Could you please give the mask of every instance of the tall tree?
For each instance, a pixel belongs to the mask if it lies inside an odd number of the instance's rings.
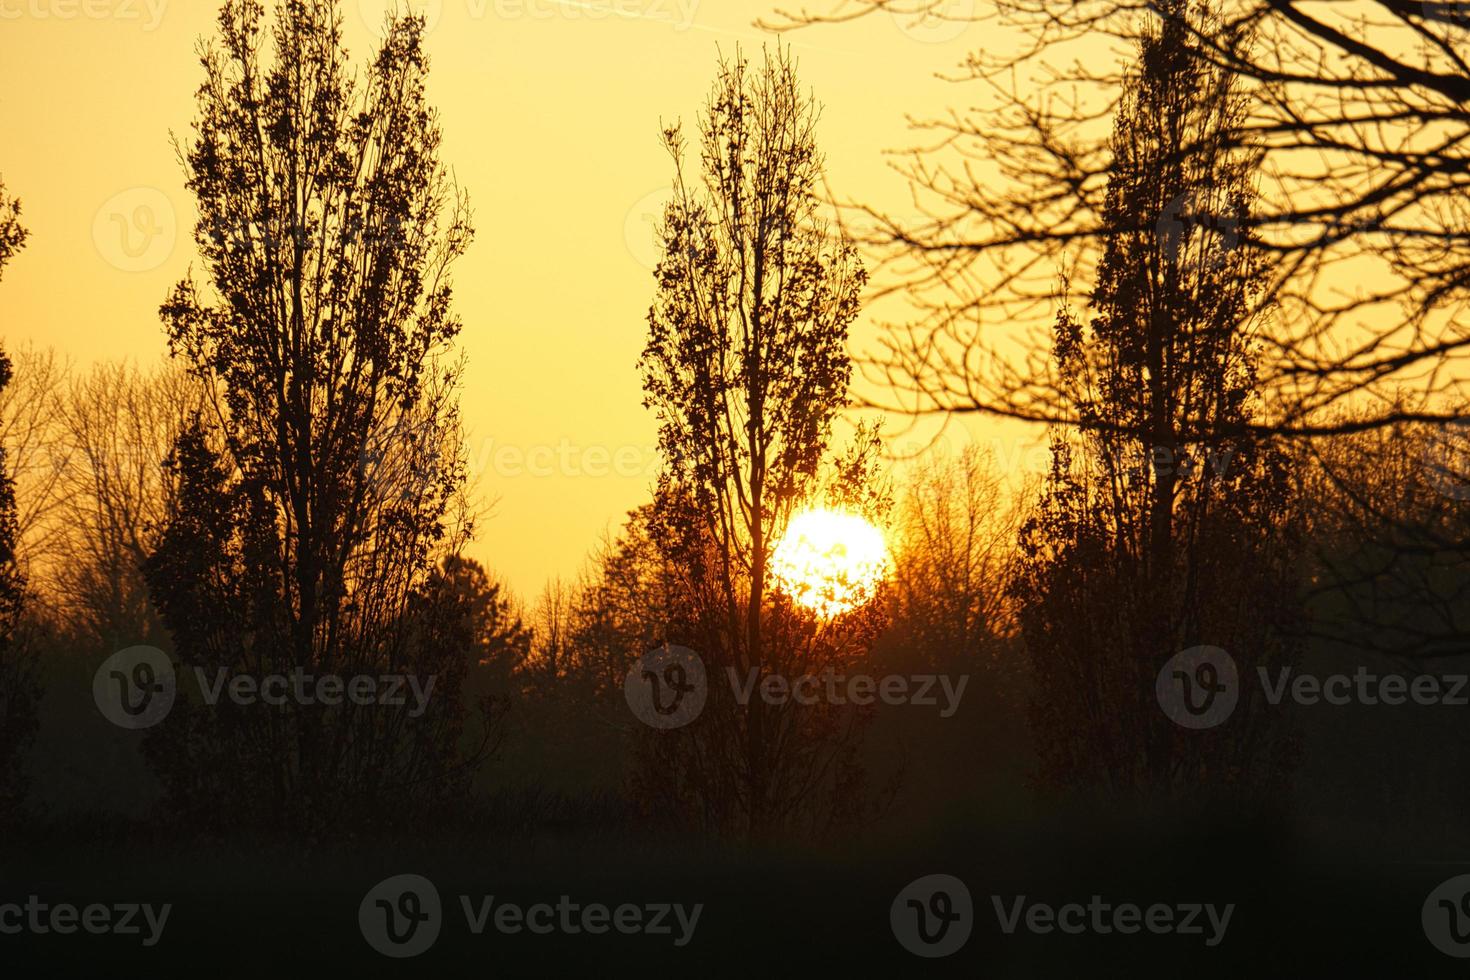
[[[1232,148],[1246,108],[1233,78],[1192,55],[1192,35],[1181,27],[1184,3],[1163,3],[1175,13],[1141,38],[1136,69],[1115,117],[1105,216],[1112,227],[1091,296],[1092,319],[1085,326],[1064,309],[1055,328],[1054,356],[1081,431],[1054,431],[1051,470],[1037,507],[1023,526],[1015,592],[1037,683],[1036,729],[1043,767],[1054,782],[1077,786],[1099,777],[1114,790],[1167,789],[1247,773],[1279,775],[1285,744],[1247,698],[1228,725],[1204,739],[1174,726],[1155,703],[1157,674],[1172,655],[1202,644],[1226,649],[1246,675],[1287,655],[1292,606],[1292,502],[1285,454],[1246,426],[1258,408],[1255,300],[1264,279],[1259,252],[1235,247],[1223,229],[1180,222],[1160,235],[1146,220],[1186,201],[1242,225],[1252,206],[1254,155]]]
[[[646,405],[657,411],[665,467],[658,486],[659,523],[680,567],[686,569],[705,621],[705,648],[715,691],[721,690],[724,669],[762,673],[784,669],[782,651],[773,648],[772,597],[766,569],[774,542],[795,507],[812,498],[829,441],[833,419],[846,400],[851,370],[845,344],[866,278],[853,246],[822,219],[817,200],[824,165],[816,144],[817,104],[801,89],[790,53],[780,49],[753,66],[739,54],[722,62],[700,126],[698,175],[685,171],[682,130],[669,127],[663,137],[675,164],[674,196],[660,226],[662,252],[642,367]],[[758,831],[781,819],[777,765],[783,748],[779,721],[757,697],[736,712],[725,738],[738,744],[731,774],[739,801],[733,821]]]
[[[408,674],[437,681],[430,709],[416,718],[407,706],[309,703],[266,708],[176,709],[151,742],[181,807],[220,816],[320,827],[348,818],[406,819],[463,785],[456,758],[461,725],[458,688],[466,660],[461,640],[443,634],[465,618],[440,623],[425,591],[439,555],[457,550],[465,529],[451,525],[449,503],[465,474],[457,433],[456,370],[442,356],[461,326],[451,309],[450,267],[471,240],[467,204],[439,160],[440,128],[426,96],[422,17],[395,18],[365,69],[351,69],[338,3],[321,0],[281,2],[268,22],[260,0],[228,0],[220,13],[218,40],[203,47],[195,138],[179,148],[200,213],[194,238],[213,293],[190,280],[179,284],[162,308],[172,351],[217,395],[176,443],[171,461],[179,487],[175,509],[147,566],[149,588],[187,666],[254,674]],[[268,39],[275,61],[260,63]]]
[[[1104,214],[1111,152],[1105,125],[1126,90],[1127,51],[1161,16],[1176,20],[1197,60],[1235,76],[1251,103],[1239,137],[1262,150],[1260,173],[1268,193],[1251,216],[1251,246],[1271,257],[1264,296],[1281,310],[1265,333],[1259,371],[1269,407],[1248,424],[1260,430],[1324,436],[1406,421],[1449,422],[1461,407],[1470,337],[1463,314],[1470,277],[1464,253],[1470,80],[1470,18],[1455,0],[1207,0],[1217,18],[1209,25],[1177,4],[1150,0],[842,0],[828,4],[791,6],[772,26],[788,28],[889,12],[902,19],[975,23],[970,38],[1005,38],[1004,43],[977,44],[945,78],[967,89],[964,106],[915,116],[921,144],[896,164],[911,178],[915,215],[865,208],[885,292],[901,291],[919,310],[893,326],[873,372],[892,385],[881,401],[910,410],[977,412],[1048,422],[1079,423],[1036,343],[1015,344],[1018,332],[1031,340],[1049,328],[1055,267],[1073,263],[1078,281],[1089,280],[1115,227]],[[1203,222],[1226,218],[1199,208],[1178,216]],[[1153,214],[1136,229],[1154,228],[1164,214]],[[1248,35],[1259,43],[1238,45],[1229,38]]]
[[[33,652],[18,634],[26,586],[17,562],[18,520],[14,485],[5,449],[0,446],[0,823],[6,822],[20,804],[24,791],[22,764],[23,753],[36,731],[36,709],[39,696]],[[4,183],[0,181],[0,273],[26,242],[27,232],[20,222],[20,202],[6,196]],[[0,391],[11,383],[12,369],[9,357],[0,352]]]

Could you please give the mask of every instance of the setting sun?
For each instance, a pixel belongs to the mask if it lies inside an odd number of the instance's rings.
[[[777,588],[799,604],[827,618],[847,612],[869,602],[891,568],[886,541],[880,530],[861,516],[841,511],[821,509],[803,512],[794,517],[774,551],[771,563],[771,573]]]

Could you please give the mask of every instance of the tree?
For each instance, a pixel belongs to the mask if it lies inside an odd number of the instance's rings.
[[[195,138],[179,147],[199,213],[195,241],[213,293],[191,281],[181,282],[161,308],[172,351],[214,396],[176,441],[169,463],[179,494],[146,568],[149,589],[186,665],[230,674],[405,675],[437,682],[427,711],[414,717],[413,705],[293,703],[278,708],[177,706],[149,743],[178,808],[199,818],[321,831],[349,820],[408,821],[463,791],[460,685],[466,667],[464,617],[449,616],[430,585],[437,558],[455,553],[468,529],[450,523],[450,500],[465,479],[455,400],[457,368],[442,357],[460,327],[451,309],[450,267],[471,239],[466,201],[439,161],[439,121],[426,99],[422,18],[392,19],[378,51],[360,75],[351,72],[337,3],[315,0],[278,4],[269,34],[275,62],[264,67],[265,13],[259,0],[229,0],[220,12],[218,43],[203,46]]]
[[[103,365],[67,382],[56,394],[57,429],[51,442],[59,500],[47,518],[64,558],[48,569],[48,588],[77,636],[113,650],[135,645],[165,643],[157,612],[150,600],[142,568],[167,521],[175,491],[164,463],[183,426],[203,409],[206,396],[195,379],[173,364],[147,372],[126,364]]]
[[[1295,522],[1287,455],[1247,426],[1258,407],[1255,296],[1265,281],[1259,252],[1231,247],[1212,231],[1182,227],[1167,238],[1139,227],[1174,200],[1202,200],[1217,214],[1248,216],[1253,203],[1253,155],[1232,148],[1246,108],[1232,77],[1195,58],[1178,19],[1168,17],[1139,43],[1137,65],[1115,119],[1104,220],[1113,226],[1092,292],[1090,322],[1085,327],[1065,308],[1058,314],[1053,352],[1080,429],[1053,431],[1051,469],[1039,502],[1024,524],[1013,592],[1037,685],[1035,727],[1044,775],[1055,784],[1112,790],[1193,791],[1258,778],[1255,789],[1272,788],[1287,764],[1289,746],[1260,706],[1247,698],[1227,725],[1202,739],[1173,725],[1156,703],[1156,676],[1173,655],[1202,644],[1226,649],[1245,677],[1285,661],[1293,647]]]
[[[700,126],[700,174],[685,173],[683,136],[678,126],[665,130],[664,142],[675,163],[674,195],[659,229],[662,251],[642,362],[646,406],[657,411],[664,464],[656,496],[656,535],[665,554],[683,573],[695,616],[692,636],[664,638],[700,649],[710,672],[712,695],[724,690],[722,672],[787,672],[801,647],[791,608],[773,595],[766,571],[773,544],[795,508],[815,499],[834,417],[846,401],[851,369],[845,346],[866,278],[853,246],[822,221],[816,196],[824,166],[815,141],[818,106],[800,89],[791,55],[780,49],[754,68],[740,55],[723,61]],[[703,788],[690,786],[717,823],[758,834],[794,817],[792,754],[802,739],[788,736],[791,721],[753,697],[745,706],[708,707],[699,724],[712,733],[701,749],[724,757],[705,762]]]
[[[22,764],[24,752],[36,732],[36,709],[40,694],[36,679],[34,651],[19,632],[27,587],[17,562],[18,522],[15,492],[5,447],[0,447],[0,825],[8,822],[23,800],[25,789]],[[23,248],[28,234],[20,222],[20,202],[6,196],[4,184],[0,181],[0,276],[8,262]],[[0,392],[12,382],[12,368],[9,358],[0,352]]]
[[[1316,4],[1294,0],[1219,0],[1191,6],[1157,0],[990,0],[969,10],[940,0],[844,0],[829,12],[777,17],[779,28],[851,19],[875,12],[972,19],[1003,41],[972,52],[949,78],[976,90],[965,109],[918,119],[925,143],[903,163],[920,216],[909,220],[870,208],[871,243],[884,260],[882,293],[903,291],[920,309],[892,325],[870,367],[891,388],[874,401],[918,412],[977,412],[1043,422],[1080,424],[1044,356],[1056,269],[1066,265],[1077,282],[1090,280],[1110,235],[1187,225],[1207,228],[1268,256],[1268,280],[1258,299],[1280,312],[1263,333],[1259,371],[1264,409],[1246,425],[1260,431],[1322,436],[1406,421],[1448,422],[1457,409],[1470,339],[1461,315],[1466,296],[1464,184],[1470,25],[1462,3],[1416,0]],[[1190,37],[1192,57],[1235,78],[1249,106],[1235,139],[1260,151],[1259,179],[1270,191],[1249,218],[1252,235],[1204,202],[1180,201],[1121,230],[1104,216],[1111,153],[1106,125],[1123,94],[1125,65],[1113,57],[1164,18]],[[1190,8],[1211,10],[1209,19],[1185,14]]]

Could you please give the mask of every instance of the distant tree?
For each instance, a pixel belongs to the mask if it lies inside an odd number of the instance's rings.
[[[175,491],[164,463],[182,428],[204,408],[207,396],[196,380],[173,364],[147,372],[126,364],[100,364],[63,385],[55,394],[56,429],[50,442],[58,500],[47,516],[47,542],[52,542],[47,569],[47,590],[77,636],[114,650],[138,644],[158,645],[167,641],[144,580],[143,567],[167,521]]]
[[[473,662],[480,665],[505,664],[507,670],[519,668],[529,655],[532,635],[502,583],[494,579],[479,562],[461,555],[451,555],[444,557],[440,569],[430,578],[429,591],[440,590],[454,596],[470,621],[472,642],[467,652]]]
[[[1255,778],[1268,785],[1284,771],[1289,747],[1258,704],[1245,697],[1229,723],[1201,738],[1169,721],[1156,701],[1155,678],[1172,655],[1201,644],[1225,648],[1245,677],[1290,655],[1295,593],[1295,517],[1287,456],[1244,424],[1258,411],[1255,295],[1264,280],[1258,251],[1231,247],[1220,229],[1181,224],[1163,236],[1142,219],[1179,200],[1205,201],[1210,213],[1244,218],[1253,204],[1253,156],[1232,149],[1246,107],[1232,78],[1190,54],[1191,35],[1168,17],[1139,43],[1136,68],[1115,119],[1105,218],[1113,226],[1092,292],[1090,324],[1079,323],[1066,308],[1058,315],[1053,348],[1059,374],[1082,427],[1053,433],[1051,469],[1039,501],[1025,521],[1013,590],[1036,684],[1034,725],[1044,776],[1053,784],[1076,788],[1186,793]]]
[[[665,130],[664,141],[675,164],[674,196],[659,227],[662,251],[642,368],[646,405],[657,412],[665,467],[657,491],[656,536],[696,598],[698,629],[694,635],[664,637],[700,649],[718,693],[726,672],[791,673],[798,646],[785,618],[792,610],[773,597],[766,572],[773,545],[795,508],[814,500],[836,413],[846,402],[851,370],[845,340],[859,309],[865,275],[852,245],[821,219],[817,201],[824,166],[816,144],[817,105],[800,87],[790,53],[780,49],[754,68],[740,55],[723,61],[700,126],[698,176],[685,173],[683,136],[678,126]],[[698,724],[713,733],[704,743],[691,731],[686,751],[720,753],[702,764],[707,783],[684,788],[701,799],[704,818],[755,834],[797,819],[802,802],[790,796],[801,782],[789,771],[795,757],[821,743],[792,733],[793,718],[752,697],[746,706],[710,707]]]
[[[1311,444],[1300,451],[1305,496],[1312,501],[1308,598],[1313,614],[1308,625],[1312,636],[1335,647],[1369,651],[1428,666],[1470,650],[1470,425],[1442,427],[1423,423],[1403,423]]]
[[[951,662],[952,656],[973,660],[995,652],[994,640],[1011,632],[1013,616],[1003,595],[1017,531],[1016,508],[1009,503],[1005,482],[976,447],[967,447],[954,457],[929,459],[917,466],[900,499],[897,548],[894,578],[895,620],[908,630],[908,642],[935,659],[928,666]]]
[[[23,800],[25,789],[22,761],[37,728],[36,711],[40,693],[36,678],[34,650],[19,633],[27,586],[17,561],[18,527],[15,489],[5,448],[0,446],[0,825],[8,823]],[[20,222],[20,202],[6,196],[4,184],[0,181],[0,276],[9,260],[24,246],[28,234]],[[0,392],[12,382],[11,360],[0,352]]]
[[[351,821],[406,822],[460,796],[466,785],[460,685],[467,665],[464,616],[441,619],[444,591],[431,589],[437,560],[456,552],[469,529],[452,522],[451,500],[465,478],[456,404],[457,368],[442,357],[460,327],[451,309],[450,267],[471,240],[466,203],[440,162],[438,117],[426,100],[422,18],[392,19],[380,47],[361,74],[350,69],[338,4],[322,0],[280,3],[268,29],[260,0],[229,0],[220,12],[218,43],[204,46],[195,138],[179,147],[199,213],[195,241],[213,293],[191,281],[180,282],[162,308],[172,351],[216,395],[176,441],[170,462],[178,498],[146,567],[148,585],[186,667],[255,674],[411,675],[436,684],[427,711],[415,717],[414,705],[289,703],[279,708],[183,704],[150,734],[149,747],[178,812],[216,823],[254,822],[313,833]],[[275,62],[259,63],[269,41]]]
[[[0,392],[0,442],[7,452],[17,496],[17,556],[22,571],[39,598],[43,599],[53,570],[65,559],[65,521],[60,518],[66,492],[62,485],[68,465],[60,423],[61,396],[70,381],[71,365],[53,350],[25,344],[11,353],[14,372],[13,382]]]

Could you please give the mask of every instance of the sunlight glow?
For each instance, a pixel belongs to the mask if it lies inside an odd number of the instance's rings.
[[[796,602],[825,618],[848,612],[870,602],[892,567],[882,531],[860,516],[836,510],[815,509],[794,516],[771,556],[770,571],[775,587]]]

